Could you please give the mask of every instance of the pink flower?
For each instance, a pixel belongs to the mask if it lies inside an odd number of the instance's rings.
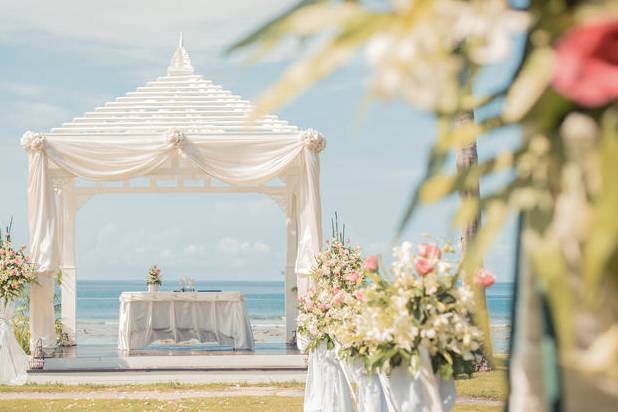
[[[432,259],[437,259],[441,258],[442,254],[441,249],[432,243],[423,243],[418,245],[418,252],[420,256],[425,258]]]
[[[365,300],[364,299],[364,295],[362,291],[358,290],[354,292],[354,294],[355,298],[361,301]]]
[[[363,269],[367,272],[372,273],[376,273],[378,270],[378,265],[379,265],[377,256],[370,256],[365,259],[365,260],[363,264]]]
[[[353,271],[344,277],[345,280],[350,282],[355,283],[360,279],[360,275],[357,271]]]
[[[477,272],[477,273],[475,277],[475,282],[485,288],[488,288],[492,286],[495,282],[495,278],[493,274],[487,270],[483,268]]]
[[[415,268],[417,273],[421,276],[425,276],[433,271],[435,266],[434,262],[424,257],[417,257],[415,260]]]
[[[332,305],[335,306],[339,305],[343,303],[345,299],[345,293],[342,291],[340,291],[334,296],[331,302]]]
[[[321,311],[325,311],[329,308],[328,307],[326,304],[322,303],[320,304],[318,305],[320,306],[318,306]]]
[[[556,60],[552,84],[557,92],[567,98],[587,107],[598,107],[610,102],[618,97],[618,19],[608,21],[598,22],[575,27],[560,38],[556,47]]]

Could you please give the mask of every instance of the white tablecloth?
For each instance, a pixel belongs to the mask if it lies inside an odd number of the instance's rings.
[[[217,342],[222,345],[233,345],[235,349],[252,350],[254,346],[253,336],[243,297],[240,292],[124,292],[120,297],[119,339],[118,346],[120,350],[140,349],[156,341],[169,339],[180,342],[196,339],[202,342]]]

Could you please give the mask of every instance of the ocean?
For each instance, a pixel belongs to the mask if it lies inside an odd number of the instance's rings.
[[[125,291],[146,291],[145,281],[77,280],[77,315],[78,343],[116,343],[119,311],[119,295]],[[234,290],[243,293],[252,324],[264,326],[281,326],[284,321],[284,283],[280,281],[196,281],[196,288],[202,289]],[[512,283],[497,283],[486,291],[492,329],[492,336],[496,352],[505,352],[507,348],[512,296]],[[162,285],[161,291],[171,291],[179,287],[177,282],[169,282]]]

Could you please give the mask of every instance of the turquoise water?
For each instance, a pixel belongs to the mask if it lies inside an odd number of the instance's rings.
[[[78,328],[99,329],[99,334],[111,334],[110,338],[116,338],[119,309],[119,295],[125,291],[142,291],[147,289],[143,281],[109,281],[103,280],[91,281],[83,280],[77,282],[77,306]],[[282,324],[284,317],[284,283],[279,281],[196,281],[197,289],[212,289],[240,291],[244,295],[249,315],[253,323],[270,324]],[[487,298],[494,344],[496,352],[505,352],[507,348],[512,296],[512,283],[497,283],[487,291]],[[164,291],[170,291],[179,287],[177,282],[169,282],[160,288]]]
[[[79,320],[117,320],[119,312],[119,297],[122,292],[129,291],[145,291],[147,288],[144,281],[84,281],[77,282],[77,315]],[[256,320],[281,320],[284,315],[284,282],[272,281],[253,282],[233,281],[196,281],[196,288],[201,289],[213,289],[227,291],[240,291],[244,295],[250,317]],[[160,287],[162,291],[171,291],[179,287],[178,283],[164,284]]]

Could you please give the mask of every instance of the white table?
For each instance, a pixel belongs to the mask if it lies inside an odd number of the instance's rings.
[[[123,292],[120,296],[119,336],[118,347],[121,350],[139,349],[159,340],[173,340],[178,343],[196,339],[203,343],[213,342],[243,350],[253,350],[254,346],[253,336],[243,297],[241,292]]]

